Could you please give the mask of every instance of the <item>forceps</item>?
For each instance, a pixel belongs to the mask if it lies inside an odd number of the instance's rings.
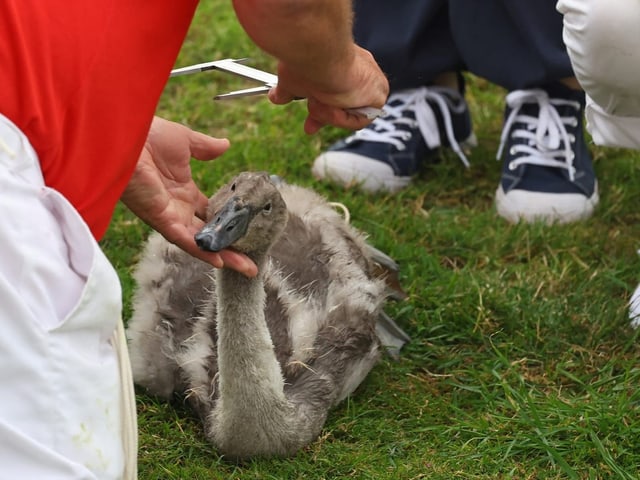
[[[233,59],[229,58],[220,60],[202,63],[175,69],[171,71],[170,77],[185,75],[212,70],[219,70],[230,73],[249,79],[261,82],[261,86],[239,90],[217,95],[213,98],[216,100],[221,100],[254,95],[266,94],[269,90],[277,85],[278,79],[276,75],[242,64],[247,59]],[[358,108],[347,109],[348,112],[364,116],[369,119],[374,119],[380,116],[384,115],[384,110],[372,107],[360,107]]]

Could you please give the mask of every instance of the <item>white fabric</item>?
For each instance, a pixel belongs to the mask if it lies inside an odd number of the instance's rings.
[[[585,112],[587,127],[595,143],[601,145],[640,149],[640,2],[636,0],[560,0],[557,4],[558,11],[564,15],[564,25],[563,36],[576,76],[587,94],[587,103]],[[632,294],[629,304],[629,313],[632,328],[640,327],[640,285]]]
[[[113,336],[114,347],[117,353],[119,361],[119,371],[121,390],[121,410],[122,444],[125,456],[125,462],[123,480],[137,480],[138,444],[138,436],[136,403],[132,370],[129,354],[124,324],[121,316]]]
[[[118,277],[77,212],[61,194],[43,185],[37,157],[25,136],[7,119],[0,115],[0,308],[0,386],[0,479],[123,479],[125,465],[121,404],[120,367],[127,368],[126,357],[120,365],[114,345],[114,333],[121,316],[121,292]]]
[[[595,144],[604,146],[640,149],[640,117],[620,116],[610,114],[605,111],[588,96],[585,112],[587,127]]]
[[[636,0],[560,0],[556,7],[564,16],[563,37],[577,78],[587,94],[586,116],[588,129],[597,144],[640,149],[640,3]]]

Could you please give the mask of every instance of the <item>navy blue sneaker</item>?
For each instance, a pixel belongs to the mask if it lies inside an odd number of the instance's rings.
[[[462,148],[475,146],[476,141],[472,131],[468,107],[462,95],[454,89],[439,87],[421,87],[414,89],[404,90],[391,94],[384,108],[385,115],[376,119],[368,126],[332,146],[315,160],[311,171],[317,179],[332,181],[346,187],[357,185],[369,192],[383,191],[394,192],[406,187],[426,159],[441,147],[452,147],[465,165],[469,165]]]
[[[597,182],[593,168],[591,155],[586,144],[583,131],[584,93],[559,85],[554,85],[547,89],[518,90],[509,93],[506,98],[507,106],[498,159],[504,157],[501,181],[496,193],[495,203],[498,214],[513,223],[523,220],[527,222],[540,221],[548,223],[567,223],[590,217],[599,200]]]

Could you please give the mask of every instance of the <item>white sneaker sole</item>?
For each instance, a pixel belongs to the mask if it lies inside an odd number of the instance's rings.
[[[411,180],[410,176],[402,177],[394,175],[392,168],[382,162],[360,155],[348,152],[330,151],[322,154],[316,158],[312,167],[312,173],[317,179],[328,180],[346,187],[358,186],[367,192],[396,192],[408,186]]]
[[[505,194],[500,185],[496,192],[495,201],[497,213],[511,223],[516,223],[523,221],[529,223],[540,221],[550,224],[558,223],[559,224],[575,222],[590,217],[599,201],[597,183],[593,196],[589,198],[579,194],[558,194],[526,191],[514,189]]]
[[[368,192],[387,192],[394,193],[407,187],[411,180],[412,176],[396,176],[391,167],[384,163],[371,158],[348,152],[326,151],[316,158],[312,167],[312,173],[318,180],[328,180],[347,188],[357,186]],[[477,146],[477,138],[472,131],[468,138],[459,143],[460,147],[467,152]]]

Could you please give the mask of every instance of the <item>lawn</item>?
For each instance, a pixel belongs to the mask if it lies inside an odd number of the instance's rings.
[[[480,145],[470,153],[471,168],[466,169],[455,156],[445,151],[439,161],[426,166],[410,187],[398,195],[367,195],[356,189],[344,190],[317,182],[309,172],[314,157],[347,132],[328,128],[312,138],[303,134],[304,102],[274,107],[263,97],[214,102],[213,95],[253,84],[217,71],[170,79],[159,106],[158,114],[209,134],[230,139],[233,146],[220,160],[194,164],[194,174],[203,191],[210,193],[236,173],[245,170],[265,170],[314,189],[349,207],[353,223],[368,233],[371,243],[398,260],[408,300],[390,305],[388,311],[413,338],[397,362],[385,357],[352,398],[333,411],[319,439],[291,459],[257,459],[237,465],[224,460],[205,440],[200,425],[179,399],[170,405],[138,391],[140,438],[140,479],[509,479],[637,479],[640,469],[640,337],[628,325],[626,304],[640,277],[640,154],[629,151],[592,147],[602,200],[592,219],[571,225],[509,224],[497,216],[492,202],[501,167],[495,157],[503,119],[504,91],[476,77],[468,76],[468,99]],[[275,63],[255,48],[237,24],[228,1],[212,0],[202,3],[176,66],[230,57],[248,57],[252,65],[273,71]],[[130,314],[131,272],[149,229],[120,205],[102,247],[116,266],[124,287],[126,320]]]

